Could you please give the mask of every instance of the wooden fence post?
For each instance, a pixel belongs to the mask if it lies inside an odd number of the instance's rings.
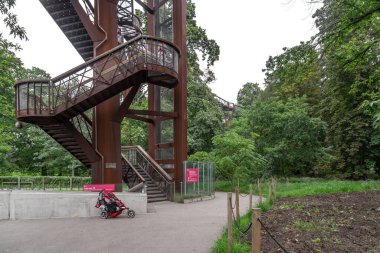
[[[228,253],[232,253],[232,192],[228,192],[230,193],[227,193],[227,209],[228,213],[227,218],[228,222],[227,220],[228,229],[227,227],[228,232],[228,236],[227,241],[228,245],[227,250],[228,248]]]
[[[271,182],[268,182],[268,201],[270,202],[272,199],[272,186]]]
[[[260,179],[258,179],[258,183],[259,197],[259,202],[261,205],[262,201],[262,185],[260,181]]]
[[[235,197],[236,213],[236,220],[237,224],[240,224],[240,214],[239,201],[240,191],[239,187],[236,187],[235,192],[236,193]]]
[[[273,178],[272,179],[272,194],[274,199],[276,199],[276,194],[277,180]]]
[[[260,208],[252,208],[252,253],[260,253],[261,251],[261,225],[259,221],[260,215]]]
[[[227,197],[228,216],[228,253],[232,253],[232,242],[233,244],[232,237],[232,193],[230,192],[228,192]]]
[[[250,184],[249,187],[249,210],[253,209],[252,208],[252,184]]]

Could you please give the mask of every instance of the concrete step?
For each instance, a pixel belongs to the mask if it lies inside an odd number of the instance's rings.
[[[165,197],[150,198],[148,196],[148,203],[159,202],[163,201],[167,201],[169,200]]]

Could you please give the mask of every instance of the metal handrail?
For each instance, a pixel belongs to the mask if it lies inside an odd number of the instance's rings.
[[[171,176],[166,173],[143,149],[139,146],[135,146],[131,147],[122,147],[122,151],[128,152],[128,156],[136,162],[141,168],[145,170],[148,175],[154,180],[156,184],[166,195],[170,199],[172,196],[172,187],[174,182]]]
[[[168,183],[172,182],[173,180],[173,178],[163,170],[159,164],[151,158],[141,146],[137,145],[138,146],[122,146],[121,149],[123,151],[128,151],[132,149],[136,149],[144,159],[145,161],[149,163],[158,174],[160,174],[163,179]]]
[[[109,55],[139,40],[145,39],[147,40],[151,40],[159,42],[166,44],[170,46],[176,50],[178,54],[180,54],[180,50],[171,42],[167,40],[155,37],[149,36],[144,35],[144,36],[141,35],[126,42],[102,54],[96,57],[92,58],[92,59],[77,66],[61,74],[52,79],[53,82],[56,82],[68,76],[89,65],[107,57]]]
[[[63,104],[70,103],[75,104],[76,99],[84,94],[91,96],[93,90],[100,85],[111,85],[114,79],[122,74],[114,70],[118,68],[125,68],[126,73],[133,71],[137,65],[153,64],[164,67],[178,73],[178,63],[179,51],[177,47],[172,43],[163,39],[147,36],[139,36],[104,53],[50,80],[45,79],[39,80],[28,80],[18,81],[15,85],[17,92],[16,100],[19,105],[20,91],[21,84],[36,83],[41,83],[48,84],[48,94],[45,95],[49,104],[49,110],[50,114],[55,114],[54,110]],[[25,94],[29,102],[29,93],[32,88],[28,86]]]
[[[144,184],[145,182],[145,180],[141,175],[131,163],[126,158],[123,154],[121,154],[122,158],[123,160],[124,158],[124,163],[125,161],[128,165],[134,172]]]

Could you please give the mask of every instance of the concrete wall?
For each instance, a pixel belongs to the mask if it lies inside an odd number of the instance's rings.
[[[95,206],[97,199],[99,193],[85,192],[49,192],[43,191],[39,192],[35,191],[13,191],[9,192],[0,191],[0,219],[32,219],[78,217],[87,217],[98,216],[100,211]],[[140,193],[115,193],[124,203],[128,207],[135,210],[136,214],[147,212],[147,195]]]
[[[0,191],[0,220],[3,219],[9,219],[10,217],[9,211],[10,195],[10,191]]]

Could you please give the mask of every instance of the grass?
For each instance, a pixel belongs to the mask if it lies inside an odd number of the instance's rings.
[[[359,181],[337,180],[320,179],[300,178],[295,178],[288,181],[284,180],[278,180],[277,187],[277,191],[276,198],[291,197],[299,197],[309,195],[316,195],[329,194],[343,192],[357,192],[371,190],[380,189],[380,181],[371,180],[369,181]],[[222,192],[234,191],[235,186],[229,181],[218,181],[215,183],[216,191],[224,191]],[[248,193],[249,189],[249,183],[242,183],[240,186],[240,191],[243,193]],[[263,181],[263,193],[264,197],[268,195],[268,190],[267,181]],[[254,190],[254,194],[258,194],[257,184],[256,181],[253,185]]]
[[[308,195],[316,195],[331,194],[345,192],[358,192],[370,190],[380,190],[380,181],[370,180],[372,181],[359,181],[337,180],[305,178],[292,178],[290,179],[286,179],[278,180],[276,198],[291,197],[300,197]],[[234,240],[233,247],[233,252],[242,253],[250,252],[252,246],[238,238],[239,237],[239,232],[235,224],[233,224],[233,235]],[[217,240],[212,249],[212,253],[222,253],[227,252],[227,229],[224,229],[222,236]],[[217,181],[215,184],[216,191],[233,192],[236,186],[231,181]],[[295,220],[294,226],[302,231],[303,230],[312,230],[316,229],[315,224],[311,223],[308,224],[299,220]],[[264,212],[269,211],[274,202],[265,201],[257,206]],[[252,214],[248,213],[242,217],[240,227],[245,228],[250,222]],[[240,193],[249,193],[249,182],[244,182],[240,184]],[[263,187],[263,195],[264,197],[268,196],[268,181],[262,181]],[[257,195],[258,194],[257,181],[253,183],[253,193]],[[313,243],[318,243],[318,239],[314,239]]]

